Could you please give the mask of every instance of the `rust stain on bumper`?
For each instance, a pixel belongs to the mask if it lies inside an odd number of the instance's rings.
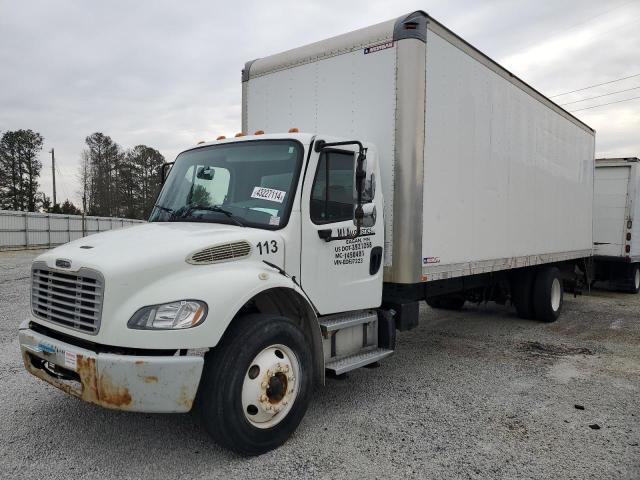
[[[109,377],[103,374],[99,376],[97,373],[95,358],[85,357],[81,355],[77,355],[77,368],[76,372],[80,380],[81,388],[75,388],[73,384],[66,383],[49,375],[41,369],[34,367],[27,353],[23,357],[25,366],[30,373],[62,390],[67,393],[90,403],[109,408],[125,409],[132,404],[133,399],[129,391],[126,387],[114,384]]]
[[[31,374],[63,391],[84,401],[107,408],[130,411],[163,412],[186,412],[192,409],[204,361],[201,357],[187,357],[177,356],[136,358],[112,354],[98,354],[40,335],[36,332],[20,331],[21,349],[24,366]]]
[[[129,391],[126,387],[114,384],[108,376],[103,374],[98,376],[97,371],[95,358],[86,358],[81,355],[77,355],[77,372],[79,376],[83,387],[80,398],[86,401],[106,407],[115,408],[125,408],[131,404],[133,399]]]

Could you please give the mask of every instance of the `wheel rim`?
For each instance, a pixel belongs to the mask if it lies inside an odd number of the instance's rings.
[[[640,268],[638,268],[635,270],[635,274],[634,285],[636,290],[640,289]]]
[[[559,278],[554,278],[552,283],[551,296],[551,300],[552,308],[555,313],[560,308],[561,296],[561,284]]]
[[[300,364],[294,352],[289,348],[283,345],[278,344],[267,347],[255,356],[245,374],[242,389],[242,405],[245,417],[249,423],[258,428],[270,428],[277,424],[285,418],[291,409],[298,395],[299,390]]]

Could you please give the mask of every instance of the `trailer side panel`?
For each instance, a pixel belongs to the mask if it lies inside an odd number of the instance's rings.
[[[556,112],[461,49],[450,39],[444,38],[430,29],[427,33],[426,92],[426,136],[424,160],[423,231],[423,279],[427,281],[589,256],[592,248],[592,219],[594,144],[593,134]]]

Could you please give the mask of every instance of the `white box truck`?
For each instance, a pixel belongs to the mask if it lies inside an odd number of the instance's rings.
[[[634,156],[629,158],[604,158],[596,160],[594,191],[594,280],[607,282],[619,290],[632,293],[640,293],[640,160]]]
[[[185,412],[197,404],[206,428],[218,443],[246,455],[259,454],[282,444],[303,418],[314,386],[323,384],[326,372],[339,375],[356,368],[375,364],[394,352],[396,329],[407,330],[418,325],[418,301],[442,308],[460,308],[465,301],[513,301],[520,316],[553,322],[561,310],[564,285],[574,284],[591,253],[594,131],[425,14],[415,13],[284,53],[249,62],[242,73],[244,134],[198,145],[180,154],[168,173],[148,224],[80,239],[40,255],[33,263],[32,316],[21,325],[19,336],[25,367],[33,374],[79,398],[104,407],[136,411]]]

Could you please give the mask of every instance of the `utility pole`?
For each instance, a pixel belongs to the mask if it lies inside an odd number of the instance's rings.
[[[55,155],[53,147],[51,150],[52,162],[52,168],[53,188],[53,206],[54,208],[57,203],[56,198],[56,188],[55,167]]]

